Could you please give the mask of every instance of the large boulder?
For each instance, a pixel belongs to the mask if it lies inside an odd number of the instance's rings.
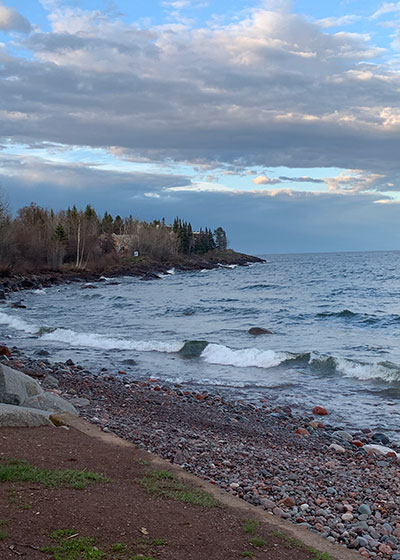
[[[40,410],[7,404],[0,403],[0,427],[33,427],[45,425],[53,425],[50,419],[49,420],[50,413]]]
[[[67,400],[55,394],[48,392],[43,392],[43,393],[30,397],[25,400],[23,404],[24,407],[28,407],[32,409],[39,409],[43,411],[47,411],[52,413],[61,412],[68,412],[74,415],[78,415],[76,408]]]
[[[13,369],[0,363],[0,403],[3,403],[13,405],[20,405],[30,397],[43,393],[43,390],[38,382],[21,372]]]
[[[268,329],[261,327],[251,327],[248,331],[249,334],[257,336],[258,335],[262,335],[273,334],[273,332]]]

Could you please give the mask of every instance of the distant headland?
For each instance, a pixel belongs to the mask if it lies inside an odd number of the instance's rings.
[[[5,292],[23,288],[32,288],[72,280],[95,280],[102,276],[132,275],[141,277],[146,280],[156,278],[174,268],[181,271],[209,269],[221,266],[245,265],[264,261],[260,258],[236,252],[228,248],[227,234],[221,226],[213,231],[207,227],[195,231],[190,223],[177,217],[172,224],[167,224],[164,218],[150,222],[141,221],[132,217],[122,218],[118,215],[114,217],[107,212],[101,218],[92,206],[88,205],[84,210],[78,210],[76,206],[57,212],[32,203],[18,210],[16,217],[12,218],[4,204],[0,209],[0,274]]]

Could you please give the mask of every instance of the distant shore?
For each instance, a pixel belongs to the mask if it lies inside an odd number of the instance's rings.
[[[329,423],[329,415],[321,416],[312,408],[318,403],[310,401],[310,414],[296,415],[289,406],[278,406],[263,399],[258,405],[226,400],[218,395],[192,391],[180,385],[163,385],[156,379],[133,380],[123,371],[115,371],[112,365],[99,376],[70,361],[55,364],[47,360],[48,352],[37,349],[38,359],[28,358],[13,347],[11,360],[7,364],[44,381],[58,394],[69,399],[80,411],[81,416],[98,425],[106,432],[110,431],[142,448],[182,466],[188,471],[273,514],[319,533],[331,541],[358,550],[363,557],[398,558],[400,554],[400,504],[398,478],[399,448],[391,443],[385,435],[367,429],[346,431]],[[374,453],[368,446],[383,443],[391,446],[392,452],[387,455]]]
[[[255,263],[264,263],[264,259],[254,256],[241,253],[229,249],[224,251],[218,250],[211,251],[203,255],[193,255],[187,256],[180,254],[165,261],[156,261],[145,256],[134,258],[122,258],[120,263],[103,269],[79,269],[71,267],[65,267],[58,270],[49,270],[31,271],[16,274],[11,270],[3,271],[0,276],[0,297],[4,297],[13,292],[18,292],[25,289],[40,289],[48,286],[72,282],[91,282],[100,281],[102,277],[134,276],[147,280],[157,279],[160,274],[167,274],[169,270],[174,269],[180,271],[195,271],[205,269],[213,269],[223,266],[245,266]]]

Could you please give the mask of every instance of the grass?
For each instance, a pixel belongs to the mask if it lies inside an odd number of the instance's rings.
[[[244,532],[248,534],[254,535],[256,533],[260,526],[260,522],[254,519],[250,519],[246,521],[244,526],[243,527]]]
[[[241,556],[244,557],[252,558],[255,555],[250,551],[244,550],[246,551],[241,552]]]
[[[255,537],[249,540],[249,544],[257,548],[261,548],[265,546],[266,544],[266,542],[262,539],[258,537]]]
[[[313,554],[312,559],[313,560],[334,560],[332,556],[329,554],[325,552],[321,552],[316,550],[316,549],[311,548],[310,551]]]
[[[111,548],[112,552],[123,552],[127,549],[127,545],[124,543],[118,542],[120,543],[115,543]]]
[[[62,529],[54,532],[49,537],[58,542],[52,547],[47,547],[42,549],[42,552],[52,553],[54,560],[100,560],[105,554],[104,552],[94,545],[94,539],[89,537],[80,537],[74,530],[66,529]]]
[[[104,475],[84,470],[80,471],[74,470],[48,470],[33,466],[24,461],[11,459],[0,459],[0,482],[27,482],[40,483],[46,486],[52,487],[59,486],[67,486],[76,489],[84,489],[89,484],[93,482],[104,482],[109,481]]]
[[[200,489],[193,488],[178,479],[168,470],[154,471],[146,475],[140,482],[141,486],[146,489],[149,493],[161,498],[168,498],[186,503],[202,506],[206,508],[219,507],[219,503],[208,493]]]
[[[0,540],[4,540],[8,538],[8,532],[5,527],[7,526],[8,522],[8,520],[0,520]]]

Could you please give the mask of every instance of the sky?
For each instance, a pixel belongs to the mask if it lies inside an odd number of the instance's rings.
[[[400,3],[365,0],[212,0],[0,0],[0,184],[13,212],[30,202],[56,209],[92,204],[100,214],[106,212],[149,220],[179,216],[191,222],[194,228],[223,226],[233,249],[257,253],[400,249]]]

